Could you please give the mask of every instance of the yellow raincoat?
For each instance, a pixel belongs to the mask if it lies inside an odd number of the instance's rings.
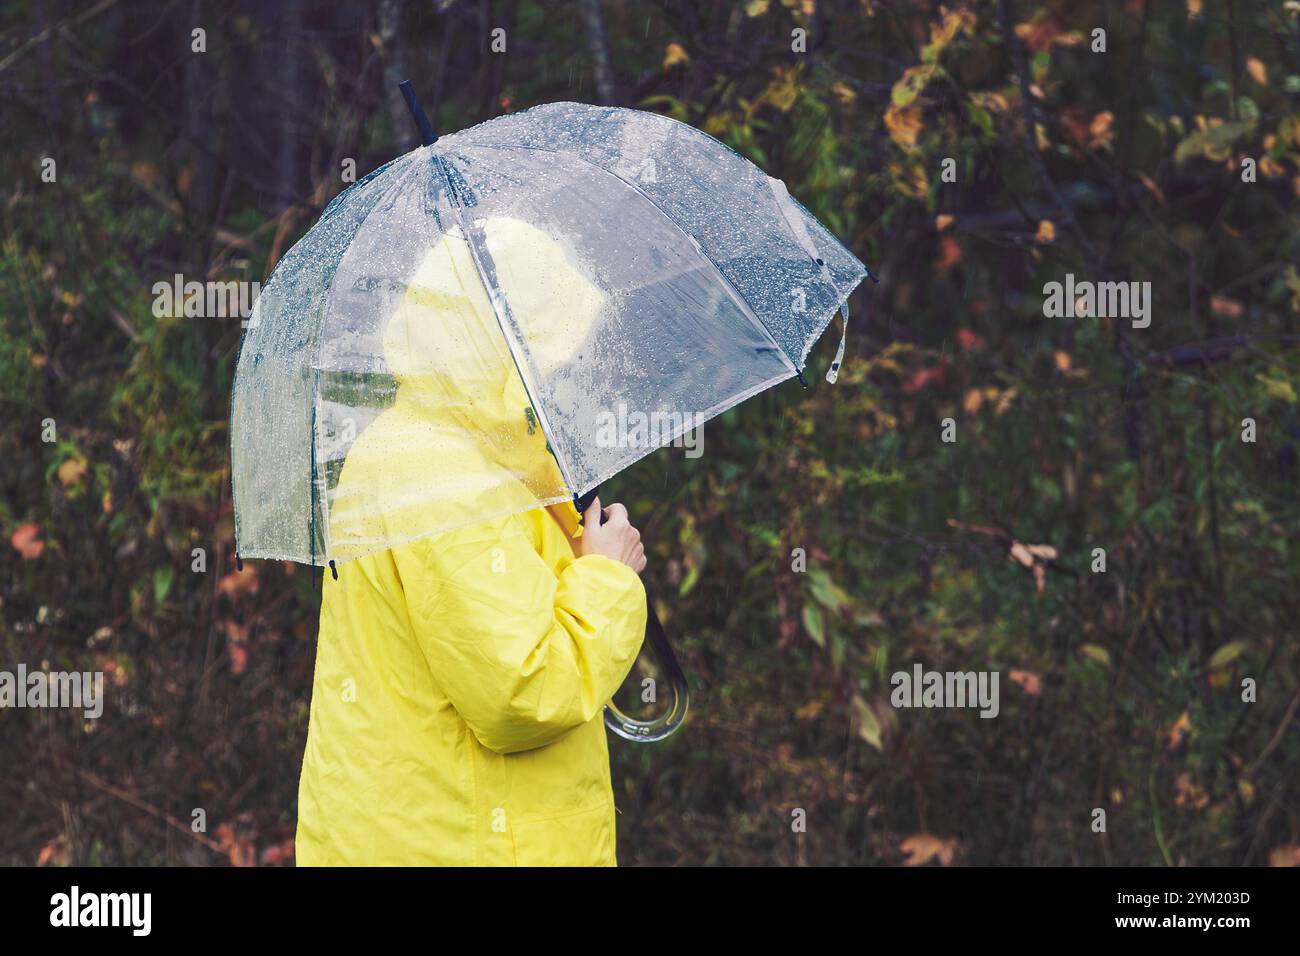
[[[564,486],[527,411],[528,403],[463,240],[445,237],[431,251],[385,331],[385,356],[399,383],[395,403],[362,431],[347,456],[331,505],[330,527],[336,556],[373,539],[403,540],[432,527],[461,526],[356,558],[325,579],[308,737],[299,789],[297,860],[300,865],[615,865],[615,814],[602,709],[630,670],[644,636],[645,589],[631,568],[600,555],[575,558],[566,534],[580,533],[573,504],[563,505],[564,532],[537,499]],[[500,277],[513,302],[548,295],[528,308],[564,306],[591,320],[600,295],[573,270],[558,247],[528,225],[508,219],[488,221],[487,238],[499,262],[531,262],[530,269]],[[562,359],[563,342],[529,342],[538,363]]]

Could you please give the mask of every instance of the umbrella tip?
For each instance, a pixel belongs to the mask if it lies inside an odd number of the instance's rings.
[[[419,100],[409,79],[405,79],[398,84],[401,91],[418,129],[424,146],[432,145],[438,137]]]

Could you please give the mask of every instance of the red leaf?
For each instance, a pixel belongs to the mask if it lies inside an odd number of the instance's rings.
[[[232,674],[239,675],[245,671],[248,661],[248,650],[244,644],[232,642],[229,646],[228,651],[231,662],[231,670]]]
[[[40,526],[34,523],[27,523],[18,527],[11,537],[11,544],[20,554],[23,560],[33,560],[39,557],[43,552],[45,545],[44,541],[39,540]]]
[[[258,589],[258,580],[257,573],[251,568],[246,568],[242,571],[234,571],[225,575],[217,581],[217,591],[235,601],[250,593],[256,593]]]

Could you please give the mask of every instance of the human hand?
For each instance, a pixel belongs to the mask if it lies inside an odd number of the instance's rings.
[[[630,524],[626,508],[620,503],[611,504],[607,509],[602,509],[599,496],[592,503],[585,514],[582,536],[572,539],[575,555],[579,557],[590,554],[600,554],[626,565],[639,574],[646,566],[647,562],[639,531]]]

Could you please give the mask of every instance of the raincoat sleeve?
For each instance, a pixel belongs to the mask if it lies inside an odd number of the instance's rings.
[[[558,574],[543,559],[529,533],[510,520],[449,533],[417,543],[399,565],[412,623],[435,680],[484,748],[503,754],[543,747],[596,717],[626,677],[643,641],[647,616],[645,591],[638,575],[624,564],[600,555],[587,555],[567,563]]]

